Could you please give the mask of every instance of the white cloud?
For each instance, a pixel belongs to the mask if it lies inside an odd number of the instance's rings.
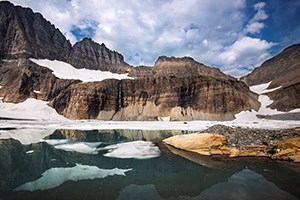
[[[259,2],[253,5],[254,10],[259,10],[264,8],[266,4],[264,3],[266,2]]]
[[[241,69],[245,72],[251,70],[259,64],[260,64],[266,59],[270,57],[270,55],[267,50],[269,50],[274,44],[274,43],[263,40],[257,38],[253,38],[245,36],[238,40],[230,46],[223,52],[219,56],[219,58],[223,64],[223,70],[228,73],[232,74],[233,71],[235,76],[246,75],[243,73],[237,73],[237,69]]]
[[[256,34],[256,33],[260,33],[261,31],[265,26],[265,25],[262,21],[268,18],[268,15],[265,13],[264,8],[266,4],[263,2],[258,2],[260,3],[256,3],[253,7],[257,12],[249,22],[244,31],[247,33]]]
[[[260,33],[261,29],[263,29],[265,26],[265,24],[260,22],[254,22],[252,23],[247,25],[246,30],[246,32],[253,34],[258,33]]]

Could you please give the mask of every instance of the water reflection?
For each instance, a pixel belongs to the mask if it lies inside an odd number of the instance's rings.
[[[86,142],[99,143],[101,147],[126,141],[143,140],[153,141],[161,150],[161,155],[155,158],[144,160],[112,158],[103,156],[107,151],[101,151],[97,154],[85,154],[77,152],[72,152],[56,149],[53,145],[43,142],[27,145],[23,145],[18,141],[11,139],[0,140],[0,199],[133,199],[211,199],[215,198],[220,199],[239,199],[243,198],[250,199],[270,198],[275,199],[296,199],[300,197],[299,184],[300,186],[299,164],[287,165],[287,162],[281,163],[262,158],[256,159],[243,158],[239,159],[231,159],[203,157],[174,149],[169,149],[159,141],[173,134],[182,134],[178,132],[159,131],[155,133],[151,132],[131,131],[127,130],[93,131],[57,130],[51,135],[43,139],[61,139],[75,143]],[[43,182],[51,179],[56,187],[42,191],[38,190],[32,192],[24,191],[12,191],[16,188],[36,182],[44,177]],[[99,170],[132,169],[121,176],[107,176],[97,177],[90,168]],[[69,177],[74,177],[69,170],[77,166],[84,166],[78,179]],[[60,168],[57,176],[48,172],[55,168]],[[28,155],[27,151],[34,151]],[[83,173],[86,169],[88,173]],[[94,176],[89,176],[90,172]]]

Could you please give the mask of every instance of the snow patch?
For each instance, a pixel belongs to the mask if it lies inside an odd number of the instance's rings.
[[[41,94],[41,92],[36,90],[33,90],[33,92],[37,94]]]
[[[55,109],[47,105],[48,102],[31,98],[28,98],[23,102],[15,104],[13,103],[1,103],[0,106],[0,117],[5,118],[23,119],[36,120],[54,120],[63,121],[68,120],[68,119],[57,113]]]
[[[30,58],[30,60],[38,65],[45,67],[53,71],[52,73],[57,77],[61,79],[75,79],[80,80],[84,82],[88,82],[101,81],[105,79],[119,79],[117,80],[126,79],[134,79],[130,77],[129,78],[128,74],[119,74],[106,71],[83,69],[78,69],[67,63],[60,61],[56,60],[40,59],[36,59]]]
[[[33,143],[37,143],[41,141],[44,138],[48,136],[53,134],[55,130],[51,129],[17,129],[13,130],[0,130],[0,139],[7,139],[11,138],[19,141],[24,145],[28,145]]]
[[[97,147],[103,142],[77,142],[79,143],[63,144],[62,144],[54,146],[56,149],[60,149],[65,151],[69,151],[81,153],[88,154],[98,154]]]
[[[53,188],[57,187],[67,181],[76,181],[90,179],[104,178],[108,176],[112,176],[117,175],[125,176],[125,173],[133,169],[121,169],[117,168],[111,169],[102,169],[95,166],[76,164],[76,166],[68,168],[52,168],[45,171],[42,175],[42,177],[34,181],[26,183],[14,189],[16,191],[27,191],[44,190]]]
[[[158,120],[161,121],[170,121],[171,117],[169,116],[167,117],[158,117]]]
[[[250,87],[250,90],[260,95],[258,100],[261,104],[261,106],[257,113],[257,114],[266,115],[281,114],[285,112],[281,112],[276,109],[273,109],[266,107],[270,105],[275,101],[273,101],[266,95],[262,95],[265,93],[277,90],[277,89],[281,88],[281,86],[273,89],[267,89],[271,82],[267,83],[253,86]]]
[[[281,86],[271,89],[267,89],[271,83],[273,81],[263,84],[255,85],[250,87],[250,89],[253,93],[254,92],[258,94],[261,94],[271,92],[277,90],[281,88]]]
[[[107,153],[103,155],[107,157],[122,158],[128,158],[143,159],[147,159],[156,157],[160,156],[160,152],[159,148],[155,146],[152,142],[140,141],[132,141],[134,142],[118,143],[120,144],[110,145],[103,148],[104,149],[109,149],[108,153]]]

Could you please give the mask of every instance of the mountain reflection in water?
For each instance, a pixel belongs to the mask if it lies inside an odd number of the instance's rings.
[[[161,153],[159,157],[148,159],[125,159],[105,157],[106,151],[100,151],[96,154],[86,154],[58,149],[46,142],[42,142],[24,145],[13,139],[0,139],[0,199],[264,199],[300,199],[300,165],[296,163],[278,162],[262,158],[248,158],[232,159],[220,157],[205,157],[168,147],[161,143],[162,139],[178,134],[182,134],[182,131],[147,131],[117,130],[101,131],[57,130],[51,135],[43,139],[66,139],[71,142],[99,142],[98,148],[102,148],[108,145],[139,140],[151,141],[160,148]],[[38,184],[44,173],[55,168],[60,176],[56,180],[54,175],[44,177],[52,180],[54,187],[41,189]],[[75,169],[74,166],[87,166],[80,169],[79,179],[74,178],[70,169]],[[33,191],[26,191],[22,186],[34,183]],[[120,177],[117,171],[110,171],[116,168],[124,172]],[[92,168],[93,172],[83,172]],[[96,173],[105,172],[103,176]],[[107,177],[106,172],[112,172]],[[62,173],[65,169],[69,173]],[[46,184],[43,179],[41,183]]]

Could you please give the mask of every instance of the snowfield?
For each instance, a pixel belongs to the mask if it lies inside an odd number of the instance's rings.
[[[117,80],[126,79],[134,79],[130,77],[128,77],[128,74],[119,74],[106,71],[95,70],[83,69],[79,69],[75,68],[71,65],[65,62],[56,60],[40,59],[36,59],[30,58],[30,60],[38,65],[45,67],[53,71],[53,73],[57,78],[64,79],[75,79],[80,80],[84,82],[88,82],[101,81],[105,79],[119,79]]]

